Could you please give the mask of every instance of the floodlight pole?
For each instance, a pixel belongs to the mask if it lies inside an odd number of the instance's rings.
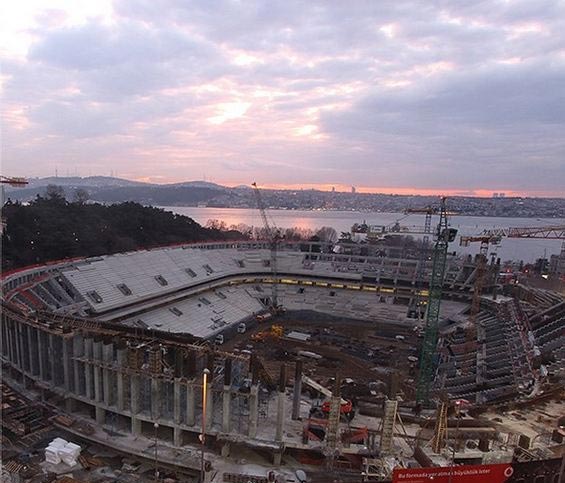
[[[201,483],[204,483],[205,479],[205,464],[204,453],[205,445],[206,423],[207,396],[208,375],[210,375],[210,372],[208,368],[204,368],[203,373],[202,398],[203,403],[202,416],[202,429],[200,437],[201,441],[201,458],[200,479]]]

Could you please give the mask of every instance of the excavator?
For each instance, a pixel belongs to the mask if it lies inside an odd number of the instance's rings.
[[[269,339],[273,339],[275,340],[281,338],[284,334],[284,329],[282,325],[271,325],[270,329],[262,331],[256,333],[251,336],[251,340],[255,342],[263,342]]]
[[[302,382],[329,399],[323,402],[321,406],[312,408],[310,412],[310,417],[317,417],[328,418],[329,416],[331,406],[330,401],[333,395],[331,391],[307,376],[303,375],[302,378]],[[349,422],[355,417],[355,412],[352,401],[341,398],[340,415]]]

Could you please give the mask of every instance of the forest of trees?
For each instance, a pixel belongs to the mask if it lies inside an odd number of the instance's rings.
[[[251,227],[243,224],[228,226],[221,220],[210,220],[204,228],[189,217],[132,202],[106,205],[88,202],[89,194],[83,189],[76,189],[70,202],[65,197],[65,191],[61,186],[49,185],[44,196],[38,196],[28,204],[8,201],[3,207],[2,214],[6,224],[2,236],[2,269],[4,270],[69,258],[96,256],[185,242],[244,239],[268,239],[266,231],[263,227]],[[280,230],[281,239],[292,241],[306,240],[336,242],[338,237],[336,231],[330,227],[323,227],[317,230],[295,227]]]
[[[8,201],[4,206],[2,212],[6,224],[2,236],[2,266],[3,270],[67,258],[101,255],[181,242],[191,242],[209,240],[241,239],[243,235],[238,232],[203,227],[188,217],[131,202],[109,205],[86,203],[87,195],[77,190],[71,202],[66,200],[62,188],[50,185],[44,197],[39,196],[29,204],[25,205]]]

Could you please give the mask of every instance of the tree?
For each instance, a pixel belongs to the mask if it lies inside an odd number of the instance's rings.
[[[74,191],[73,198],[73,202],[77,203],[82,205],[83,204],[87,202],[90,196],[89,195],[88,191],[82,188],[78,188]]]
[[[334,243],[337,241],[338,237],[337,231],[334,228],[326,226],[322,226],[316,233],[316,235],[320,241],[325,242]]]
[[[46,192],[45,192],[47,199],[52,200],[58,200],[60,201],[65,200],[65,191],[63,187],[58,185],[50,184],[46,187]]]
[[[227,231],[228,228],[226,222],[216,219],[209,219],[206,224],[206,228],[214,230],[223,231]]]

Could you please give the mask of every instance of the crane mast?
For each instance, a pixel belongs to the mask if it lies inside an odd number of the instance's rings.
[[[438,337],[438,327],[443,285],[447,262],[448,244],[455,239],[457,230],[448,227],[448,223],[446,203],[446,198],[442,196],[440,207],[440,218],[435,237],[435,243],[433,251],[433,260],[426,315],[426,323],[423,343],[420,356],[419,371],[416,392],[416,400],[420,403],[428,404],[434,375],[436,349]]]
[[[427,250],[429,239],[431,232],[431,225],[432,215],[436,214],[437,210],[430,206],[423,208],[409,208],[404,211],[405,214],[425,214],[424,234],[422,238],[420,251],[415,281],[416,290],[417,295],[411,305],[410,313],[414,314],[415,318],[422,319],[423,317],[423,311],[424,301],[421,294],[424,284],[424,267],[427,257]]]
[[[278,230],[273,223],[273,227],[269,224],[264,203],[261,194],[260,190],[255,182],[252,185],[254,189],[257,203],[268,240],[270,248],[270,265],[272,276],[272,290],[271,309],[275,312],[279,309],[278,298],[278,288],[277,277],[278,273],[277,266],[277,252],[280,239],[280,235]]]

